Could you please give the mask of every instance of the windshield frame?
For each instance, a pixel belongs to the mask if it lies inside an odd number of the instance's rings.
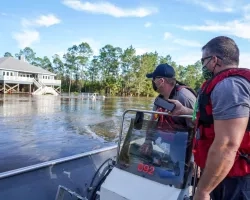
[[[136,168],[138,163],[132,162],[127,162],[127,164],[130,163],[130,166],[124,164],[124,158],[122,158],[123,152],[126,145],[131,146],[131,140],[135,139],[130,137],[134,136],[133,134],[136,130],[135,123],[135,119],[131,118],[129,129],[124,141],[123,145],[121,149],[117,158],[117,167],[130,173],[158,182],[163,183],[161,184],[171,185],[177,188],[182,189],[184,188],[188,178],[188,176],[190,172],[190,168],[193,166],[191,162],[192,152],[192,142],[194,135],[194,129],[186,127],[180,126],[179,125],[174,127],[176,132],[182,133],[186,133],[186,140],[185,154],[183,158],[185,161],[182,168],[182,173],[180,179],[176,181],[171,180],[167,178],[161,180],[158,178],[156,178],[147,174],[138,173],[136,172]],[[140,123],[149,124],[147,123],[155,124],[153,125],[154,127],[157,123],[156,121],[148,120],[144,120]],[[164,127],[165,132],[166,131],[173,131],[173,127],[169,127],[169,129],[166,128],[168,127]],[[133,157],[129,152],[129,156]],[[125,149],[125,153],[127,150]]]

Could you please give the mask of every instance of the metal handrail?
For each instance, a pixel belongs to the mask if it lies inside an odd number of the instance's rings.
[[[83,153],[74,155],[49,161],[25,167],[13,170],[8,171],[6,172],[0,173],[0,179],[1,179],[24,173],[42,168],[43,168],[57,164],[77,159],[88,156],[102,152],[114,149],[118,146],[117,145],[113,145],[113,146],[103,148],[95,150],[88,152]]]
[[[119,135],[118,145],[117,150],[117,161],[118,163],[120,149],[122,137],[123,128],[123,124],[125,117],[125,115],[129,112],[141,112],[151,114],[157,114],[166,115],[174,117],[179,117],[192,119],[192,115],[173,115],[166,112],[153,111],[147,110],[142,110],[132,109],[128,109],[126,110],[125,110],[122,116],[122,121],[120,130]]]

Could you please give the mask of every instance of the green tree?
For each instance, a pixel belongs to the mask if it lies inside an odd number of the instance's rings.
[[[126,96],[130,95],[143,96],[154,96],[158,94],[152,89],[152,81],[146,78],[146,74],[152,72],[158,64],[167,63],[175,68],[176,74],[176,79],[186,84],[196,90],[199,88],[204,80],[202,76],[202,66],[200,60],[187,66],[180,65],[173,60],[172,59],[171,55],[162,56],[155,52],[148,52],[142,55],[136,55],[136,50],[132,45],[124,49],[108,44],[101,48],[98,55],[92,57],[93,53],[89,44],[85,42],[80,43],[80,44],[69,47],[62,58],[56,54],[51,59],[47,56],[41,57],[37,57],[35,51],[29,47],[27,47],[15,54],[15,57],[24,56],[27,62],[31,64],[57,74],[58,79],[62,80],[62,91],[77,92],[83,91],[88,92],[98,92],[107,95],[113,95]],[[7,52],[3,55],[6,57],[12,56],[11,52]]]
[[[11,53],[9,52],[5,52],[4,55],[4,57],[13,57]]]
[[[108,95],[113,95],[117,93],[118,92],[117,89],[116,84],[119,84],[120,79],[118,79],[119,74],[120,58],[122,53],[122,49],[119,47],[114,47],[111,45],[107,45],[100,49],[99,62],[102,75],[102,82],[105,89],[105,94]]]
[[[48,71],[53,72],[54,72],[53,66],[50,60],[47,56],[43,56],[45,57],[43,58],[36,57],[34,60],[33,65],[38,66]]]
[[[138,64],[136,54],[136,50],[131,45],[129,48],[125,49],[121,55],[121,82],[121,94],[122,96],[126,95],[126,96],[130,93],[132,84],[131,85],[131,80],[133,67],[137,64]]]
[[[33,65],[37,65],[36,62],[36,53],[29,47],[27,47],[22,50],[20,50],[20,52],[15,54],[15,57],[19,58],[20,56],[24,56],[25,60],[31,64]]]

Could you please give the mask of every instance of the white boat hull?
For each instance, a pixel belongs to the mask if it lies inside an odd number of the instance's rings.
[[[100,200],[141,200],[139,199],[146,200],[167,200],[165,199],[172,200],[184,200],[185,198],[189,198],[189,189],[190,191],[189,185],[191,185],[191,176],[184,189],[180,189],[159,183],[127,172],[122,170],[115,167],[106,179],[104,183],[102,184],[100,192]]]

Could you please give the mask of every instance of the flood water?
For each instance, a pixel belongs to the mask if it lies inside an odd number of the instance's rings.
[[[103,147],[115,144],[119,133],[122,113],[127,109],[131,108],[148,110],[152,109],[153,98],[130,97],[124,98],[107,98],[94,101],[90,99],[70,99],[59,96],[37,96],[18,94],[0,95],[0,123],[1,133],[0,142],[0,173],[6,171],[59,158],[89,151]]]

